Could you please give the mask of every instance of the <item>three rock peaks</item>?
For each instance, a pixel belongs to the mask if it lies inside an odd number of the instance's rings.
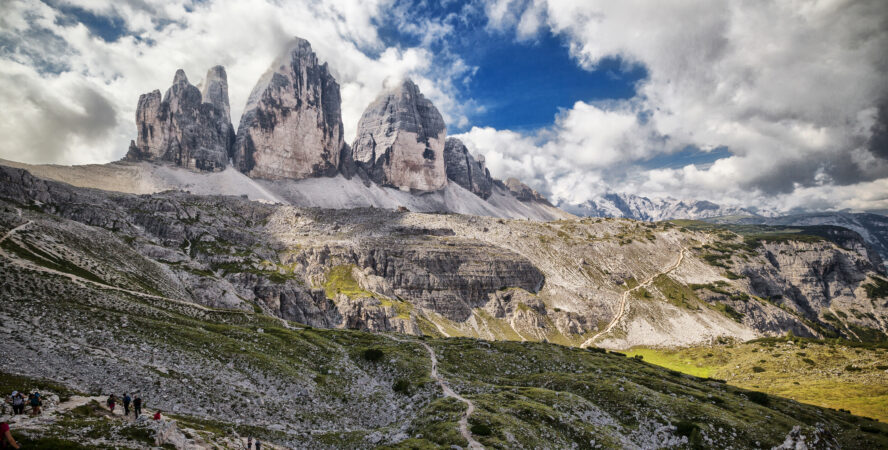
[[[250,94],[236,133],[231,121],[226,71],[222,66],[210,68],[200,88],[190,84],[182,69],[176,72],[172,85],[162,97],[158,90],[140,96],[136,114],[138,137],[131,144],[125,159],[133,161],[166,161],[186,168],[207,171],[223,171],[231,161],[236,169],[251,177],[274,180],[332,176],[341,173],[348,177],[356,175],[381,185],[412,191],[433,191],[444,189],[450,180],[484,199],[491,197],[495,184],[512,191],[511,187],[491,178],[482,158],[476,160],[459,140],[447,137],[443,116],[410,79],[383,91],[365,110],[359,121],[356,139],[351,147],[345,142],[342,122],[340,87],[325,63],[320,64],[308,41],[296,37],[287,49],[260,78]]]

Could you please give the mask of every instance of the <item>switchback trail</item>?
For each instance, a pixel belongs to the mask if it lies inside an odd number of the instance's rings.
[[[667,274],[673,271],[679,267],[683,260],[687,247],[682,247],[677,261],[666,269],[653,275],[638,285],[623,292],[618,313],[605,328],[581,344],[581,348],[585,348],[592,344],[594,340],[603,335],[610,332],[622,318],[625,312],[629,297],[631,296],[632,292],[638,289],[649,286],[658,276]]]
[[[466,409],[462,417],[459,421],[459,429],[460,433],[468,442],[470,449],[483,449],[484,447],[477,441],[473,437],[468,427],[468,419],[474,411],[475,407],[471,401],[461,396],[452,390],[444,379],[439,374],[437,370],[437,358],[433,349],[423,341],[419,343],[426,348],[430,355],[432,365],[431,370],[431,377],[437,381],[445,396],[454,398],[466,404]]]
[[[484,449],[483,445],[474,439],[468,427],[468,419],[474,411],[475,407],[471,401],[461,396],[451,389],[444,378],[439,375],[437,368],[437,357],[432,347],[424,342],[418,342],[429,352],[431,363],[431,377],[438,383],[446,397],[451,397],[466,404],[466,410],[458,423],[460,434],[467,440],[469,449]],[[414,343],[414,341],[410,341],[393,336],[389,334],[381,334],[384,336],[401,343]]]

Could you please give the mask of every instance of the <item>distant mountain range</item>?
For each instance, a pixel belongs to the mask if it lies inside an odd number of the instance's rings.
[[[570,204],[560,203],[556,205],[563,210],[578,216],[591,217],[626,218],[643,221],[658,221],[674,219],[693,219],[722,224],[752,224],[794,226],[835,225],[855,231],[878,253],[883,261],[888,260],[888,216],[869,213],[827,212],[796,214],[782,214],[778,211],[753,208],[727,207],[705,200],[651,199],[646,197],[622,193],[607,193],[580,204]]]
[[[757,216],[772,217],[778,215],[776,211],[762,210],[751,208],[726,207],[704,200],[680,200],[671,198],[659,199],[651,199],[646,197],[622,193],[607,193],[580,204],[559,203],[558,207],[577,216],[592,217],[606,217],[627,218],[644,221],[656,221],[672,219],[700,219],[723,216]]]

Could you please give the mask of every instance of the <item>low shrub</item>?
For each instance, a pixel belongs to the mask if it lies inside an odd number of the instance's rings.
[[[758,366],[754,366],[753,365],[752,370],[754,373],[761,373],[766,371],[765,369]]]
[[[476,435],[481,436],[488,436],[492,434],[491,430],[489,426],[485,424],[475,424],[471,426],[471,432]]]
[[[394,383],[393,387],[393,391],[397,392],[402,394],[409,395],[410,382],[405,379],[399,379]]]
[[[749,400],[753,402],[763,406],[767,406],[771,403],[768,395],[762,392],[754,391],[750,391],[745,394]]]
[[[364,350],[363,355],[364,359],[368,361],[375,362],[381,360],[384,354],[383,354],[382,350],[374,348]]]

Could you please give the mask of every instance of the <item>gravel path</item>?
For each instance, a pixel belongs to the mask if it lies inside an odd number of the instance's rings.
[[[604,329],[581,344],[581,348],[585,348],[592,344],[594,340],[603,335],[610,332],[622,318],[625,312],[629,297],[633,291],[649,286],[658,276],[667,274],[678,268],[682,262],[687,248],[683,247],[680,252],[677,261],[666,269],[653,275],[643,282],[634,287],[623,292],[618,313],[610,323]]]

